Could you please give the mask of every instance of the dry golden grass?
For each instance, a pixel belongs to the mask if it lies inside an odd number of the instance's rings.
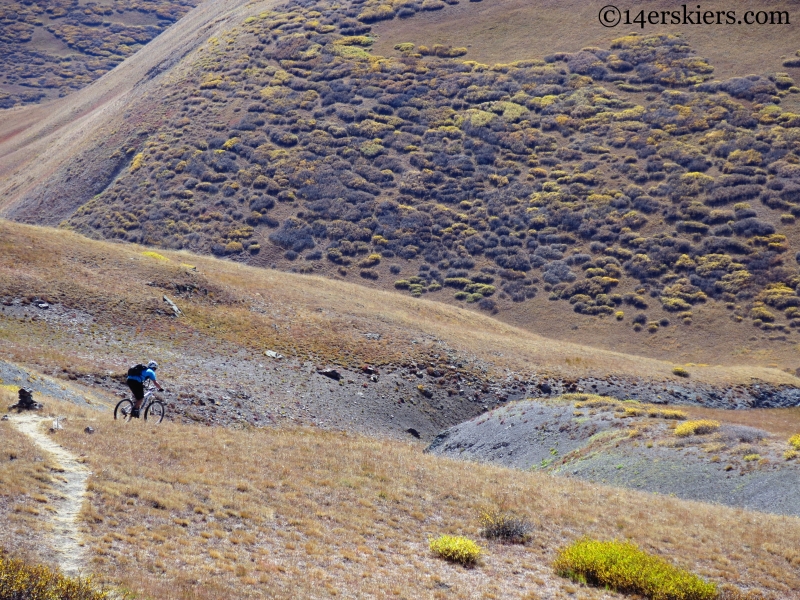
[[[0,421],[0,524],[0,547],[27,555],[35,555],[37,548],[36,533],[48,529],[48,517],[53,509],[52,502],[54,491],[52,478],[57,477],[58,466],[50,458],[35,447],[26,436],[20,433],[7,421]],[[16,402],[16,396],[0,385],[0,413],[5,413],[5,409]]]
[[[755,427],[783,437],[789,436],[800,430],[800,407],[777,409],[761,409],[741,411],[733,411],[691,406],[681,407],[689,414],[691,419],[705,419],[720,420],[727,423]]]
[[[264,270],[182,252],[161,252],[167,260],[157,260],[141,254],[145,248],[92,241],[74,234],[0,221],[0,290],[9,295],[40,297],[88,312],[101,324],[134,328],[140,336],[162,344],[189,347],[203,342],[213,345],[214,340],[224,340],[258,352],[270,347],[287,355],[356,366],[364,362],[381,364],[414,360],[442,344],[465,356],[478,358],[500,375],[506,369],[569,377],[614,375],[679,381],[672,371],[674,363],[551,340],[465,309],[328,279]],[[0,343],[6,342],[8,352],[31,364],[56,365],[93,372],[119,367],[119,358],[113,353],[75,353],[72,339],[39,322],[16,323],[0,319]],[[731,367],[699,367],[692,370],[692,381],[722,385],[747,384],[755,378],[769,383],[795,385],[798,378],[773,368],[758,367],[754,364]],[[162,284],[192,284],[210,292],[177,299],[186,316],[178,321],[156,315],[164,310]],[[378,331],[383,336],[379,342],[367,340],[363,333]],[[186,268],[186,264],[194,265],[199,273]]]
[[[55,411],[67,415],[66,430],[56,434],[58,442],[86,459],[93,472],[83,526],[90,541],[91,570],[103,578],[159,598],[277,597],[342,597],[473,598],[569,597],[579,589],[554,575],[550,566],[557,549],[584,535],[600,539],[630,539],[648,551],[715,581],[768,590],[790,599],[800,586],[799,519],[761,514],[592,485],[574,480],[422,455],[420,446],[307,429],[234,431],[168,424],[153,430],[137,422],[120,426],[101,413],[72,409],[51,401]],[[485,541],[486,554],[476,569],[463,569],[436,559],[428,549],[428,539],[443,534],[478,537],[480,511],[493,504],[530,520],[534,527],[526,547]],[[580,589],[581,598],[615,597],[600,590]],[[82,432],[88,423],[97,429],[93,436]]]

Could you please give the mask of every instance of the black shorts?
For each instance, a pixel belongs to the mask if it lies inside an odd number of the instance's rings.
[[[127,384],[133,393],[134,397],[137,401],[143,400],[144,396],[144,387],[143,382],[140,382],[133,379],[127,379]]]

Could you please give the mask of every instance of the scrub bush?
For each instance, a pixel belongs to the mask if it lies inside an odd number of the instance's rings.
[[[443,535],[438,538],[429,540],[429,547],[436,555],[446,560],[466,566],[474,565],[482,552],[482,548],[473,541],[464,537]]]
[[[504,542],[511,543],[525,543],[533,527],[530,521],[525,516],[519,516],[509,512],[497,509],[485,509],[480,512],[479,520],[482,528],[481,535],[489,539],[498,539]]]
[[[675,435],[679,437],[686,437],[694,435],[700,435],[710,433],[716,430],[720,427],[720,422],[713,420],[704,419],[700,420],[688,421],[678,426],[674,431]]]
[[[43,600],[102,600],[110,597],[108,593],[99,591],[94,588],[90,579],[74,579],[65,577],[45,566],[39,565],[33,566],[5,555],[0,550],[0,599],[14,600],[18,599]]]
[[[675,566],[661,558],[644,552],[631,542],[610,541],[606,542],[585,538],[561,550],[554,563],[554,568],[559,575],[582,583],[611,589],[623,593],[639,594],[654,600],[716,600],[718,596],[717,584],[705,581],[696,575]]]

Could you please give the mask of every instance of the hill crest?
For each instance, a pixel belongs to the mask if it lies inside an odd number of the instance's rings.
[[[34,165],[36,143],[4,156],[5,165],[26,164],[23,176],[8,178],[6,214],[17,219],[63,225],[92,236],[210,252],[255,265],[354,279],[369,287],[393,288],[486,310],[521,326],[537,328],[536,315],[547,315],[545,322],[587,324],[594,344],[652,351],[665,339],[703,341],[702,320],[738,344],[775,356],[797,341],[799,276],[795,259],[798,120],[792,110],[797,89],[789,73],[715,80],[711,66],[680,35],[648,34],[619,37],[605,49],[593,47],[504,64],[485,65],[469,60],[469,48],[434,44],[395,43],[383,57],[375,52],[374,27],[388,40],[392,24],[437,21],[427,15],[452,8],[412,3],[386,11],[371,3],[334,7],[327,4],[246,5],[231,3],[199,8],[75,101],[97,102],[106,84],[108,104],[85,116],[95,129],[89,142],[74,124],[58,132],[62,144],[40,165]],[[156,59],[180,37],[184,59],[159,63]],[[38,134],[33,131],[5,142],[6,149]],[[561,327],[559,337],[578,340],[572,332]],[[144,83],[130,87],[138,68]],[[782,359],[766,363],[794,369]],[[480,11],[466,4],[452,11]]]

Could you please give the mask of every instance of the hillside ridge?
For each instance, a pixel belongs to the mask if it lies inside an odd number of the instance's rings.
[[[683,376],[674,374],[675,363],[552,340],[457,307],[325,278],[260,269],[182,252],[157,253],[144,247],[89,240],[73,233],[0,221],[0,340],[6,360],[112,398],[126,393],[122,376],[133,361],[155,357],[168,383],[171,409],[179,420],[226,426],[257,426],[296,423],[430,441],[441,431],[511,400],[556,396],[565,392],[592,392],[658,403],[679,403],[724,409],[797,405],[798,379],[782,370],[743,364],[723,366],[683,365]],[[0,369],[7,385],[32,378],[11,365]],[[178,304],[184,315],[176,319],[163,296]],[[43,393],[52,394],[53,386],[35,378]],[[321,373],[334,368],[336,379]]]
[[[685,337],[703,343],[702,320],[736,341],[779,356],[798,342],[800,273],[797,262],[800,119],[795,111],[799,89],[789,71],[715,80],[713,67],[679,34],[646,32],[618,37],[607,45],[490,66],[469,59],[469,48],[399,42],[384,56],[375,53],[374,23],[389,37],[389,23],[426,19],[426,13],[451,10],[446,4],[410,2],[390,10],[370,2],[334,6],[323,1],[295,3],[199,7],[107,77],[164,72],[133,91],[120,82],[120,97],[84,117],[95,124],[91,138],[61,136],[72,145],[37,165],[28,160],[24,175],[32,187],[15,177],[8,178],[6,216],[70,228],[91,236],[206,252],[258,266],[355,279],[372,288],[393,288],[492,313],[523,327],[537,327],[536,322],[599,324],[592,343],[632,343],[634,352]],[[159,67],[158,55],[185,31],[185,58]],[[34,155],[23,149],[6,157],[8,165]],[[101,98],[102,78],[84,98]],[[562,329],[560,338],[577,339]]]
[[[239,0],[224,0],[206,4],[191,11],[175,25],[88,87],[41,106],[31,106],[0,111],[0,194],[4,198],[0,210],[14,212],[15,203],[41,185],[48,186],[31,200],[34,206],[32,211],[43,210],[42,222],[54,225],[93,195],[102,191],[116,173],[120,163],[107,148],[124,144],[135,131],[133,127],[125,128],[125,114],[131,110],[130,103],[151,94],[159,81],[189,53],[241,11],[243,3]],[[106,175],[86,191],[86,181],[72,182],[73,177],[81,178],[82,163]],[[65,206],[54,212],[47,205],[54,197],[74,196]],[[159,115],[144,114],[138,119],[145,128],[158,124]],[[16,206],[17,214],[24,214],[25,207]]]

